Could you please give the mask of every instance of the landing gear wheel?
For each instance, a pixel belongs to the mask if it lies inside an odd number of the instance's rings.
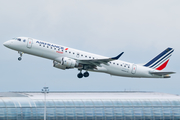
[[[18,52],[20,55],[21,56],[17,59],[20,61],[22,60],[22,56],[23,52],[18,51]]]
[[[83,76],[82,72],[81,74],[80,72],[77,76],[78,78],[82,78]]]
[[[84,77],[88,77],[89,75],[88,71],[87,73],[86,71],[84,74]]]
[[[17,59],[20,61],[23,59],[20,57]]]

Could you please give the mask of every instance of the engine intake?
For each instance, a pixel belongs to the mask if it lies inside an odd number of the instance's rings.
[[[53,61],[53,67],[54,67],[65,70],[66,68],[66,66],[62,65],[60,65],[62,64],[56,61]]]

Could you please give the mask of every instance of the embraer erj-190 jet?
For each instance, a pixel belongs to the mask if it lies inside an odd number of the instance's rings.
[[[40,40],[34,39],[27,37],[18,37],[4,43],[3,45],[9,48],[17,51],[20,55],[19,59],[18,57],[19,62],[22,58],[22,54],[25,53],[41,57],[48,59],[53,60],[53,67],[55,67],[63,70],[68,69],[77,68],[80,72],[77,76],[78,78],[87,77],[89,76],[89,71],[106,73],[111,75],[127,77],[149,78],[170,78],[169,74],[173,74],[175,72],[164,72],[160,71],[163,70],[166,66],[174,50],[173,48],[168,48],[154,58],[148,62],[144,64],[137,64],[126,62],[119,60],[119,59],[124,52],[120,53],[118,56],[110,58],[98,55],[67,47],[64,46],[51,43]],[[82,71],[83,70],[86,72],[82,73]]]

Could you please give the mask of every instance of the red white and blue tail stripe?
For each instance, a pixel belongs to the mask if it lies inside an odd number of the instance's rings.
[[[175,50],[172,48],[168,48],[165,50],[150,61],[143,66],[151,68],[158,70],[163,70],[166,66],[169,61],[170,56],[171,58],[172,52]]]

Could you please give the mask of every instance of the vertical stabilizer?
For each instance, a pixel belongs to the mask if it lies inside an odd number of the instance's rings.
[[[154,58],[144,65],[146,67],[152,68],[158,70],[163,70],[165,68],[169,61],[169,59],[171,56],[174,50],[173,48],[168,48],[166,49],[161,53]]]

